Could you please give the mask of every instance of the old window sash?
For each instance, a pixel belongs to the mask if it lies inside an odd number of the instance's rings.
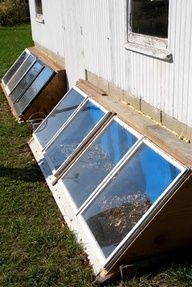
[[[41,91],[49,82],[53,77],[55,73],[51,68],[45,65],[44,66],[40,72],[25,92],[14,104],[14,108],[17,114],[17,115],[22,116],[22,114],[28,107],[32,102],[39,94]]]
[[[129,150],[127,153],[117,165],[107,176],[94,192],[93,196],[89,198],[85,205],[82,206],[77,214],[78,219],[85,232],[90,240],[89,244],[90,243],[94,249],[96,254],[99,258],[101,265],[105,268],[110,262],[117,253],[140,227],[144,221],[146,221],[153,211],[159,204],[167,195],[171,190],[174,185],[184,174],[186,170],[181,164],[176,161],[171,157],[163,152],[157,147],[147,139],[141,138],[133,147],[133,149]],[[142,145],[145,145],[149,147],[166,161],[171,164],[179,170],[179,172],[177,175],[161,193],[154,201],[148,209],[141,217],[137,222],[118,244],[114,250],[106,256],[103,252],[99,244],[91,230],[83,215],[86,210],[96,201],[98,196],[105,192],[105,187],[113,181],[113,177],[122,169],[124,168],[129,161],[131,161],[133,156],[138,152]]]
[[[40,74],[44,67],[44,65],[41,61],[37,59],[35,62],[24,76],[20,81],[18,84],[10,94],[11,95],[9,95],[12,100],[13,104],[14,104],[19,101],[22,96],[24,95],[27,90],[38,76]]]
[[[78,112],[80,107],[82,106],[87,99],[87,95],[75,86],[70,89],[47,116],[38,127],[34,132],[33,135],[34,138],[37,142],[41,150],[45,150],[57,137],[64,128]]]
[[[121,163],[123,159],[127,157],[127,154],[130,154],[135,149],[142,139],[142,135],[141,135],[123,122],[116,116],[114,116],[86,148],[73,163],[72,163],[59,180],[59,184],[64,192],[63,194],[64,198],[60,200],[64,200],[65,196],[69,202],[73,210],[76,215],[80,214],[91,200],[98,192],[103,185],[103,184],[117,168]],[[70,189],[66,186],[65,179],[72,179],[70,172],[77,166],[80,172],[82,169],[81,164],[81,160],[88,155],[88,159],[90,156],[90,151],[95,144],[102,139],[102,138],[110,128],[114,124],[112,123],[116,123],[119,127],[124,129],[127,135],[131,136],[134,141],[126,150],[124,154],[122,154],[112,168],[106,172],[106,173],[103,177],[103,179],[99,179],[99,181],[94,183],[95,187],[93,189],[90,193],[86,194],[85,198],[79,204],[76,200],[75,195],[71,193],[71,187]],[[81,189],[83,193],[83,188],[81,185]],[[97,159],[93,158],[94,162]],[[91,163],[88,160],[87,164]],[[110,158],[111,162],[113,160]]]
[[[181,178],[184,173],[186,169],[179,163],[170,156],[163,152],[151,142],[147,139],[136,133],[129,127],[126,128],[137,136],[137,140],[132,147],[105,177],[99,185],[95,189],[91,194],[83,203],[79,208],[75,202],[68,189],[62,181],[62,178],[59,180],[57,188],[63,192],[59,192],[59,200],[63,205],[67,200],[67,207],[69,204],[72,211],[76,214],[77,220],[84,231],[87,237],[89,247],[93,250],[100,262],[100,266],[104,267],[108,265],[113,258],[129,239],[140,227],[143,223],[150,215],[159,203],[166,197],[168,193],[177,181]],[[169,163],[179,170],[178,174],[175,177],[161,193],[153,200],[151,205],[148,209],[131,229],[119,243],[116,247],[110,254],[106,256],[103,252],[99,244],[87,223],[83,215],[86,210],[96,201],[98,196],[104,192],[107,185],[111,183],[118,172],[130,161],[131,161],[134,156],[138,152],[142,145],[145,145],[162,158],[164,161]],[[69,168],[63,176],[67,175],[71,168],[76,165],[76,163],[86,152],[90,145],[96,141],[99,136],[95,139]],[[110,123],[109,123],[100,134],[104,132],[107,127]],[[119,119],[115,117],[116,120],[120,123]]]
[[[168,35],[166,38],[157,36],[145,35],[148,33],[139,33],[133,32],[134,29],[132,23],[133,21],[132,16],[133,18],[132,11],[132,4],[133,0],[127,0],[127,42],[125,45],[125,50],[129,50],[155,58],[170,62],[172,62],[172,55],[169,49],[168,44]],[[167,31],[167,36],[169,33],[169,26],[168,24]],[[168,9],[168,16],[167,22],[169,19],[169,10],[171,9]]]
[[[3,77],[2,80],[2,82],[4,86],[8,85],[9,82],[14,75],[20,67],[24,61],[28,58],[30,54],[29,50],[25,49],[22,53],[13,64],[6,73]]]
[[[70,228],[75,231],[79,241],[85,245],[87,252],[94,267],[97,272],[103,268],[108,268],[117,257],[126,247],[128,243],[132,241],[135,236],[142,228],[155,212],[158,207],[170,196],[176,183],[182,178],[186,170],[181,164],[176,161],[170,156],[162,151],[150,141],[141,135],[138,134],[125,124],[120,121],[116,116],[112,119],[115,120],[125,127],[134,135],[138,138],[134,144],[114,167],[95,188],[91,194],[82,202],[80,206],[76,206],[76,198],[71,195],[70,191],[71,189],[67,187],[63,181],[63,178],[72,169],[88,150],[90,146],[96,142],[98,138],[107,128],[110,122],[106,125],[86,148],[75,160],[74,162],[70,164],[68,168],[63,175],[58,181],[56,186],[52,185],[50,175],[45,168],[42,167],[42,158],[38,160],[48,183],[59,206]],[[107,255],[103,253],[102,249],[91,230],[83,214],[96,202],[98,197],[104,193],[108,185],[109,185],[113,182],[116,175],[128,163],[131,162],[134,155],[138,152],[142,145],[146,145],[159,156],[169,163],[175,166],[179,171],[178,175],[163,189],[160,195],[153,199],[152,204],[149,208],[137,222],[130,231],[126,233],[122,240],[117,244],[115,249],[111,253]],[[78,176],[74,178],[78,180]],[[41,157],[43,155],[41,150]],[[145,170],[147,170],[145,165]],[[79,192],[77,188],[77,193]]]
[[[67,122],[59,131],[59,133],[56,133],[53,139],[46,147],[43,153],[44,153],[44,157],[50,168],[51,169],[54,176],[57,177],[59,174],[67,164],[73,155],[75,153],[81,150],[82,147],[86,142],[105,121],[108,117],[110,113],[107,110],[90,98],[89,99],[87,98],[86,100],[82,102],[77,109],[72,115]],[[79,140],[76,141],[77,146],[75,148],[72,152],[68,155],[64,153],[66,157],[62,164],[60,159],[57,167],[57,159],[54,163],[53,159],[54,153],[56,156],[57,145],[60,140],[62,140],[62,136],[64,136],[64,142],[66,141],[65,136],[66,130],[70,132],[73,128],[74,122],[76,122],[83,112],[84,108],[86,111],[86,105],[92,105],[98,109],[100,113],[100,115],[93,125],[92,128],[90,124],[90,129],[86,135],[78,142]],[[53,154],[51,158],[51,156],[52,152]]]
[[[36,61],[36,57],[32,54],[30,54],[28,58],[23,62],[17,71],[13,76],[7,85],[8,91],[8,96],[14,90],[19,83],[24,77],[28,72],[34,64]]]

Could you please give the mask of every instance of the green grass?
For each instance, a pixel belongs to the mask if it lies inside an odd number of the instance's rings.
[[[31,135],[31,131],[26,124],[18,124],[12,116],[2,92],[0,92],[0,287],[16,286],[23,287],[36,286],[81,287],[92,286],[92,272],[87,263],[86,257],[77,243],[73,235],[68,229],[62,218],[53,198],[29,149],[27,143]],[[189,261],[180,262],[162,266],[156,273],[149,272],[141,276],[136,276],[124,283],[120,282],[112,286],[119,287],[187,287],[192,286],[192,263]],[[8,68],[21,52],[24,48],[32,45],[30,30],[29,25],[23,25],[11,28],[0,28],[0,77],[2,77]]]
[[[1,79],[7,70],[13,63],[24,48],[28,47],[32,45],[31,34],[29,30],[29,25],[18,25],[20,26],[12,27],[0,27],[0,77]]]
[[[63,220],[50,192],[32,155],[28,147],[27,142],[32,132],[26,124],[19,124],[15,121],[10,112],[2,92],[0,92],[0,286],[4,287],[11,286],[91,286],[91,270],[87,265],[85,256],[76,241],[73,235],[68,229]],[[27,24],[13,28],[0,28],[0,75],[2,77],[6,70],[14,61],[24,48],[32,45],[30,33],[30,28]]]

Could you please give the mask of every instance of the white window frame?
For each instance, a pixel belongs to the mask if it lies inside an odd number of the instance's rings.
[[[133,0],[127,0],[127,42],[125,45],[125,50],[129,50],[153,57],[159,59],[170,62],[172,62],[172,55],[169,49],[168,44],[168,38],[163,38],[147,35],[135,33],[132,32],[131,21],[131,10],[132,12],[131,1]],[[169,23],[168,25],[168,32],[169,30]]]
[[[79,242],[83,245],[87,253],[96,275],[103,269],[109,270],[118,259],[119,255],[123,253],[141,230],[153,217],[157,212],[173,194],[177,185],[185,176],[188,171],[186,167],[185,167],[171,156],[163,151],[148,139],[140,135],[137,142],[133,146],[124,156],[119,162],[97,187],[90,197],[82,205],[78,210],[71,196],[60,179],[58,181],[56,185],[52,186],[52,176],[41,151],[36,141],[32,139],[30,146],[46,179],[48,185],[66,222],[70,228],[75,234]],[[143,143],[146,144],[168,161],[178,168],[180,172],[178,175],[162,193],[151,206],[132,229],[127,234],[110,255],[106,258],[103,253],[101,248],[98,243],[82,214],[102,191],[116,173],[135,153]],[[64,174],[66,174],[88,147],[86,148],[75,161],[75,162],[70,165]],[[106,128],[107,124],[93,140],[94,142],[99,135]],[[124,124],[130,131],[131,127]],[[116,115],[113,119],[118,117]],[[88,145],[92,144],[92,142]]]
[[[35,80],[39,75],[43,69],[44,67],[43,61],[42,63],[39,59],[36,58],[35,62],[31,65],[29,69],[27,69],[27,73],[24,74],[24,75],[12,91],[9,96],[13,99],[12,100],[13,104],[14,104],[20,100],[24,95],[29,87],[32,85]],[[41,68],[38,73],[36,77],[35,75],[35,77],[30,84],[28,83],[26,88],[24,89],[23,90],[19,95],[19,97],[17,93],[17,98],[14,100],[12,96],[12,92],[14,92],[14,91],[19,85],[22,80],[27,74],[30,70],[36,63],[40,64],[41,66]]]
[[[43,67],[41,70],[41,71],[34,80],[25,92],[14,104],[14,109],[18,116],[22,116],[26,109],[30,106],[32,102],[48,84],[54,76],[55,75],[55,71],[53,69],[46,65],[43,65]],[[46,73],[43,78],[43,81],[39,82],[39,77],[41,77],[45,70]],[[27,97],[26,95],[30,89],[31,89],[30,95],[29,93]],[[27,101],[24,100],[23,106],[22,103],[23,99],[26,99]],[[37,60],[38,59],[36,59],[33,64],[34,65]],[[40,84],[36,85],[36,83],[37,82]],[[27,74],[29,70],[28,68],[27,72]],[[34,87],[35,84],[35,89]]]
[[[64,128],[71,120],[77,112],[82,105],[84,105],[84,104],[88,97],[85,93],[75,86],[73,86],[63,97],[57,104],[54,108],[46,117],[37,128],[33,133],[33,136],[34,138],[37,142],[39,146],[42,151],[46,150],[56,138]],[[80,95],[84,97],[84,98],[77,108],[73,111],[73,112],[69,117],[55,133],[50,139],[45,146],[42,146],[38,139],[38,136],[36,136],[36,132],[38,132],[38,130],[42,128],[43,124],[44,126],[48,118],[52,115],[63,100],[65,100],[65,97],[67,97],[69,93],[70,93],[72,89],[79,93]]]
[[[49,166],[52,171],[54,178],[59,176],[61,172],[66,166],[70,160],[74,155],[74,153],[75,153],[79,152],[87,141],[88,140],[89,140],[97,129],[98,128],[102,125],[109,116],[110,114],[107,110],[91,98],[87,98],[83,103],[81,103],[79,107],[75,111],[70,118],[66,123],[59,131],[55,136],[53,140],[54,141],[50,141],[50,144],[46,146],[46,147],[43,153],[44,157],[47,162]],[[84,108],[85,104],[89,101],[101,109],[104,113],[104,114],[102,117],[79,144],[69,157],[64,161],[58,169],[55,169],[55,167],[47,154],[47,150],[57,139],[60,135],[70,124],[73,120],[81,111]]]
[[[7,81],[6,83],[4,80],[8,74],[21,58],[25,52],[27,54],[26,57],[23,62],[22,63],[26,60],[26,58],[28,58],[30,54],[30,51],[27,49],[25,49],[22,53],[15,61],[5,74],[2,79],[3,80],[1,80],[4,86],[8,86],[7,85],[10,81],[14,74],[15,74],[22,64],[20,65],[14,73]]]
[[[131,238],[140,227],[145,220],[148,219],[152,212],[166,196],[167,194],[178,180],[182,177],[186,170],[186,168],[170,156],[166,154],[153,144],[152,142],[145,138],[138,141],[134,146],[133,149],[127,152],[120,162],[107,176],[99,186],[100,187],[94,195],[84,207],[77,216],[79,221],[84,229],[85,233],[89,239],[89,244],[94,248],[95,252],[99,258],[100,262],[104,269],[108,267],[107,266],[118,252],[127,242],[129,238]],[[181,171],[177,176],[162,193],[155,201],[139,220],[131,229],[127,234],[121,241],[109,256],[107,257],[103,254],[102,250],[88,225],[82,215],[83,211],[87,209],[95,199],[104,189],[111,180],[116,173],[127,163],[143,144],[145,144],[160,155],[166,160],[171,163]]]
[[[35,56],[26,50],[27,54],[28,54],[26,58],[23,62],[19,67],[17,70],[10,79],[6,85],[5,90],[8,96],[10,96],[11,93],[20,82],[25,76],[34,64],[35,63],[37,59],[36,56]],[[13,80],[16,74],[19,73],[19,72],[28,60],[29,57],[33,57],[33,61],[31,63],[28,67],[15,84],[10,90],[9,84],[10,86],[10,84]]]
[[[83,211],[84,211],[89,204],[96,197],[98,193],[102,188],[106,181],[108,182],[108,178],[111,178],[111,176],[118,167],[121,166],[121,162],[126,158],[127,158],[127,155],[132,153],[137,147],[140,142],[143,138],[141,134],[134,130],[123,122],[116,116],[115,115],[99,133],[94,139],[78,157],[69,167],[65,172],[61,178],[59,179],[59,183],[65,195],[68,199],[73,210],[77,217]],[[89,148],[98,138],[102,133],[104,133],[107,128],[111,123],[111,122],[115,120],[118,123],[128,131],[134,136],[138,139],[136,141],[133,145],[125,154],[120,160],[105,177],[101,182],[90,195],[83,203],[79,208],[77,206],[69,192],[62,181],[62,177],[64,177],[76,163],[86,152]]]

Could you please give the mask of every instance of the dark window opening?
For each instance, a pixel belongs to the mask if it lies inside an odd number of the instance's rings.
[[[42,3],[42,1],[40,0],[35,0],[35,4],[36,14],[41,15],[43,14]]]
[[[131,24],[132,32],[140,34],[164,38],[168,38],[168,16],[169,4],[169,0],[131,0]]]

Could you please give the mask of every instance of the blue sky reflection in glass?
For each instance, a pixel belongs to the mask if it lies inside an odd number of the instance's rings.
[[[151,206],[179,174],[181,171],[155,151],[145,144],[142,144],[141,146],[127,162],[115,174],[82,215],[100,246],[106,258],[108,257],[122,240],[135,225]]]
[[[113,119],[110,123],[104,130],[88,148],[80,157],[77,161],[66,174],[62,177],[62,181],[64,185],[70,194],[77,207],[79,208],[114,167],[122,158],[135,143],[137,140],[137,138],[115,120]]]
[[[78,113],[72,120],[64,129],[54,141],[46,150],[46,155],[53,166],[56,171],[64,162],[75,150],[78,146],[104,116],[105,112],[103,111],[89,100],[83,105],[83,106]]]
[[[63,98],[59,103],[48,116],[41,124],[35,132],[35,134],[39,142],[43,148],[45,147],[50,140],[55,134],[63,125],[77,108],[80,104],[85,98],[79,92],[74,89],[71,89],[67,95],[63,97]]]

